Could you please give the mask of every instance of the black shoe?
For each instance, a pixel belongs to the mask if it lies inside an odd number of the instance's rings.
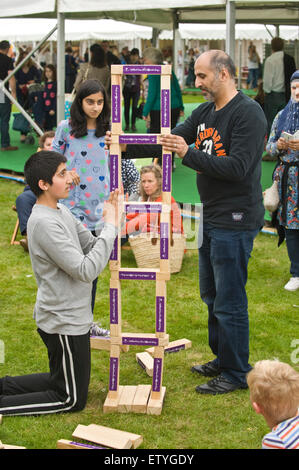
[[[135,125],[132,125],[132,131],[135,132],[137,131],[137,129]]]
[[[220,375],[205,384],[196,387],[196,392],[202,394],[210,394],[212,395],[229,393],[239,389],[246,389],[248,388],[247,384],[243,384],[239,383],[240,384],[233,383],[227,379],[222,375]]]
[[[126,132],[128,132],[130,130],[129,126],[126,126],[124,130]]]
[[[196,372],[201,375],[208,377],[214,377],[219,375],[221,371],[220,370],[212,361],[209,362],[205,364],[192,366],[191,370],[192,372]]]

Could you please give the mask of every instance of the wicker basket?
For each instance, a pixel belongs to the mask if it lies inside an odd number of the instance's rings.
[[[138,235],[129,237],[129,242],[135,257],[138,268],[151,268],[158,269],[160,266],[160,236],[154,239],[152,233],[143,233]],[[186,239],[185,235],[179,234],[174,234],[172,242],[170,245],[170,273],[178,273],[181,269],[184,253],[186,246]]]

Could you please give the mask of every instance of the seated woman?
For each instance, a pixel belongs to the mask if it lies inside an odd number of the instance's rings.
[[[162,170],[160,166],[152,164],[147,166],[142,167],[140,171],[140,201],[147,202],[162,202]],[[152,213],[137,213],[132,214],[127,214],[126,227],[121,237],[126,237],[131,234],[148,232],[159,233],[160,214]],[[172,233],[183,233],[183,226],[181,212],[179,207],[173,197],[171,197],[171,217]]]

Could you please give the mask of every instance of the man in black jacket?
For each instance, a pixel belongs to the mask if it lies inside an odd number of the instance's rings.
[[[192,366],[192,371],[204,376],[216,378],[196,387],[196,392],[204,394],[219,394],[226,393],[239,389],[247,388],[246,375],[251,368],[249,364],[249,332],[247,298],[246,292],[247,268],[255,237],[263,224],[264,213],[261,184],[261,160],[267,124],[263,111],[256,102],[237,90],[235,84],[235,67],[230,57],[222,51],[212,50],[200,55],[195,64],[196,86],[200,88],[208,102],[201,104],[184,123],[172,130],[172,134],[162,137],[161,142],[167,152],[175,151],[184,164],[197,172],[197,185],[203,208],[203,242],[199,250],[199,278],[201,299],[208,305],[209,318],[208,323],[210,348],[216,357],[206,364]],[[195,141],[195,147],[189,147]]]

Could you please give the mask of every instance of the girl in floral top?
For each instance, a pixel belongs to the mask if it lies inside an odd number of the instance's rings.
[[[283,233],[281,238],[286,238],[287,249],[291,264],[290,271],[292,277],[286,285],[284,289],[293,291],[299,289],[299,187],[298,180],[299,158],[299,139],[295,139],[288,141],[282,137],[282,132],[286,132],[293,135],[299,128],[299,69],[291,76],[291,99],[285,108],[277,114],[273,122],[269,139],[266,150],[272,155],[278,157],[279,161],[274,171],[273,178],[278,181],[279,192],[280,200],[277,212],[278,231]]]

